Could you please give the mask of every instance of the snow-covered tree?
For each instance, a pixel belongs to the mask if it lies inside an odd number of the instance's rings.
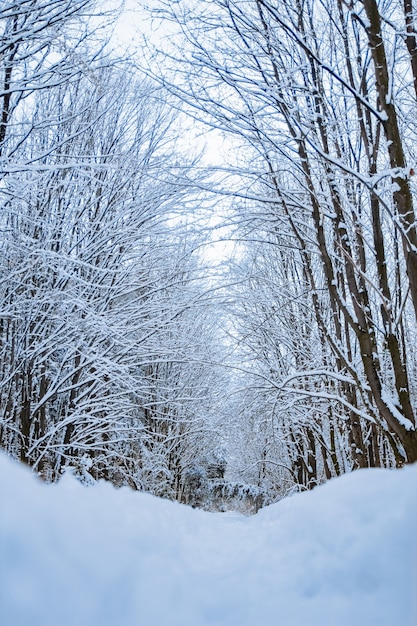
[[[171,4],[158,2],[158,14],[174,24],[171,46],[161,59],[176,76],[171,80],[161,65],[155,73],[161,73],[186,110],[231,135],[239,151],[231,167],[241,176],[230,179],[236,194],[245,197],[246,223],[253,226],[253,207],[264,207],[263,231],[278,227],[283,237],[290,233],[295,247],[301,285],[310,292],[306,299],[310,310],[306,316],[318,341],[312,370],[303,359],[295,364],[286,383],[314,405],[327,399],[348,424],[351,457],[355,466],[417,460],[416,401],[416,356],[415,345],[417,302],[417,232],[413,197],[415,150],[416,56],[415,15],[412,3],[367,1],[284,2],[225,0],[194,3],[186,0]],[[292,332],[303,343],[303,322],[300,318]],[[283,383],[287,373],[278,365]],[[263,310],[254,314],[263,320]],[[297,347],[293,359],[303,351]],[[175,53],[175,41],[182,53]]]
[[[87,14],[94,9],[92,2],[63,3],[23,2],[7,4],[1,14],[5,44],[4,71],[0,244],[0,422],[1,446],[52,481],[69,465],[85,480],[101,477],[180,500],[183,496],[183,475],[189,464],[218,444],[219,433],[208,402],[208,389],[219,377],[212,364],[220,359],[214,356],[216,317],[212,312],[208,284],[204,283],[195,251],[202,242],[190,218],[181,218],[193,202],[196,220],[201,197],[193,199],[190,163],[176,147],[172,116],[161,91],[125,62],[112,60],[98,44],[97,31],[89,32]]]

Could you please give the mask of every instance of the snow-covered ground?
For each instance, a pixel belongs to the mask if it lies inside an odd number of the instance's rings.
[[[417,465],[399,471],[364,470],[333,480],[312,492],[293,496],[250,517],[231,514],[208,513],[124,489],[117,490],[104,483],[85,488],[69,475],[54,487],[41,484],[27,470],[0,455],[0,623],[5,626],[347,626],[417,626]]]

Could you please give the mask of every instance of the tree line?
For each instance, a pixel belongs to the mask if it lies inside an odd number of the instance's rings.
[[[86,480],[102,478],[208,508],[223,508],[228,500],[244,500],[249,509],[359,467],[396,467],[417,460],[416,406],[417,238],[415,210],[415,153],[417,78],[415,15],[412,0],[263,1],[211,0],[154,3],[153,16],[170,25],[168,46],[143,44],[139,58],[119,58],[110,47],[110,25],[115,16],[90,0],[63,1],[21,0],[4,2],[0,11],[0,265],[0,445],[49,480],[56,480],[68,466]],[[188,115],[228,137],[230,162],[204,166],[186,154],[178,132],[179,115]],[[215,285],[207,277],[201,250],[210,240],[209,206],[220,212],[227,202],[238,253]]]
[[[0,434],[1,446],[49,481],[55,481],[69,467],[85,481],[102,478],[183,501],[187,472],[219,446],[220,430],[216,426],[212,389],[219,385],[221,374],[208,364],[219,359],[213,338],[219,321],[196,253],[205,234],[196,231],[188,214],[191,200],[197,205],[191,160],[175,148],[174,117],[157,86],[111,50],[106,22],[115,16],[103,14],[99,3],[83,0],[73,2],[21,0],[3,3],[0,12],[1,35],[0,218]]]
[[[284,480],[307,488],[350,469],[373,466],[397,466],[417,460],[416,405],[416,374],[417,252],[415,203],[416,59],[415,9],[412,1],[341,0],[329,1],[208,0],[204,2],[158,2],[157,14],[171,23],[174,35],[169,48],[151,51],[160,60],[157,71],[188,112],[228,135],[234,150],[229,163],[229,191],[234,192],[236,235],[243,243],[237,270],[242,280],[234,301],[236,351],[246,364],[247,387],[242,404],[242,429],[256,430],[256,451],[249,445],[259,479],[279,486]]]

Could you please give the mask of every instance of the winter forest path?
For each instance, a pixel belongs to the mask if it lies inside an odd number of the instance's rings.
[[[116,489],[103,482],[88,489],[68,475],[56,486],[46,486],[3,455],[0,459],[1,606],[4,623],[15,626],[75,626],[266,626],[307,624],[311,626],[370,626],[415,626],[415,595],[417,542],[414,528],[417,511],[417,465],[400,471],[363,470],[332,481],[314,491],[288,498],[249,518],[235,514],[208,513],[126,489]]]

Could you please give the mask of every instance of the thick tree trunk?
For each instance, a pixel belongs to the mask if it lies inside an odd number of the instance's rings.
[[[381,18],[376,0],[362,0],[369,23],[367,31],[374,67],[376,85],[382,117],[382,123],[387,141],[390,163],[392,169],[393,197],[400,219],[403,248],[412,301],[417,321],[417,237],[416,220],[409,180],[410,171],[407,165],[401,135],[399,129],[396,109],[392,97],[390,78],[381,25]],[[412,42],[413,37],[410,32],[407,41],[409,48],[416,44]],[[417,63],[415,59],[415,49],[413,49],[412,63]]]

